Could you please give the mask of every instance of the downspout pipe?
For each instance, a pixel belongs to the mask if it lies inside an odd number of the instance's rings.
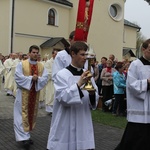
[[[15,0],[12,0],[12,10],[11,23],[11,39],[10,52],[13,53],[13,41],[14,27],[14,12]]]

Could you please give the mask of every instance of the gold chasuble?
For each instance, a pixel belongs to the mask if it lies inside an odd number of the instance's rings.
[[[23,125],[24,131],[26,131],[27,132],[32,130],[35,126],[38,109],[39,99],[39,90],[37,93],[35,89],[36,82],[30,81],[32,82],[32,86],[30,90],[22,89],[22,113]],[[33,76],[35,74],[39,76],[43,76],[42,75],[44,68],[42,64],[38,62],[36,63],[38,64],[30,64],[28,60],[24,60],[26,61],[22,61],[22,65],[23,71],[24,76]]]

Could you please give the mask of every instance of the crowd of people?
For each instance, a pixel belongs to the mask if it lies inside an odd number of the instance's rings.
[[[60,148],[67,150],[91,150],[95,149],[94,135],[91,115],[90,111],[96,109],[98,104],[99,99],[102,99],[102,111],[107,112],[111,112],[113,115],[126,116],[126,114],[129,121],[122,140],[116,149],[119,150],[129,146],[130,139],[134,144],[134,139],[128,138],[133,127],[136,133],[140,125],[144,127],[149,123],[148,119],[149,111],[148,93],[150,80],[148,75],[143,72],[142,69],[148,70],[149,60],[149,55],[150,40],[145,41],[142,47],[143,53],[143,57],[132,62],[128,61],[118,61],[112,53],[107,57],[101,57],[101,64],[96,60],[96,56],[92,57],[91,61],[87,62],[88,50],[88,45],[84,42],[74,41],[74,31],[69,35],[70,45],[71,46],[59,52],[54,49],[49,60],[47,55],[42,59],[39,53],[39,47],[35,45],[30,46],[28,54],[18,53],[13,53],[6,57],[0,54],[0,73],[1,81],[4,82],[4,87],[7,96],[12,96],[15,98],[14,107],[14,129],[16,140],[17,142],[21,142],[26,149],[29,150],[30,146],[33,142],[31,138],[30,133],[35,127],[38,108],[44,107],[47,112],[52,115],[52,119],[50,129],[47,145],[47,150],[60,150]],[[89,80],[95,90],[84,89],[84,87]],[[147,137],[146,129],[143,133],[143,137]],[[138,99],[140,106],[134,105]],[[90,70],[87,70],[89,65],[90,62]],[[125,140],[126,136],[129,140]]]
[[[4,87],[6,94],[6,96],[12,96],[15,98],[16,98],[17,86],[15,78],[14,78],[17,65],[21,62],[29,59],[30,57],[30,53],[24,54],[21,52],[17,52],[19,53],[12,53],[9,55],[8,56],[4,56],[0,53],[0,90],[3,82],[4,83]],[[52,114],[52,110],[54,91],[54,87],[52,83],[52,67],[54,59],[57,54],[58,50],[54,49],[52,52],[50,59],[48,54],[46,54],[42,59],[40,54],[38,52],[37,57],[37,61],[41,63],[46,69],[48,73],[48,82],[44,88],[40,90],[39,99],[39,108],[41,108],[45,107],[47,113],[51,115]],[[49,88],[51,89],[49,92]]]
[[[106,57],[102,57],[100,61],[102,62],[100,63],[98,62],[95,55],[93,60],[91,63],[91,71],[93,75],[96,84],[98,88],[98,93],[101,98],[102,102],[102,111],[107,112],[112,112],[113,115],[125,115],[126,109],[126,85],[127,71],[130,64],[130,61],[123,61],[121,62],[117,60],[113,54],[110,54],[108,58]],[[53,82],[52,78],[54,79],[57,72],[62,69],[68,66],[71,62],[71,56],[69,53],[68,48],[65,48],[67,49],[60,51],[57,56],[57,52],[58,52],[55,48],[52,52],[52,56],[49,60],[49,55],[45,55],[42,59],[40,54],[38,53],[37,57],[37,61],[43,64],[44,66],[47,70],[49,75],[48,79],[49,79],[47,84],[41,91],[40,89],[39,104],[39,108],[41,108],[45,107],[47,112],[51,115],[52,113],[54,90]],[[18,53],[12,53],[8,56],[4,56],[0,53],[0,68],[1,80],[4,84],[4,88],[7,96],[11,96],[16,97],[16,93],[17,87],[14,76],[16,67],[20,62],[26,60],[30,57],[30,53],[26,54],[20,52]],[[69,39],[71,46],[74,42],[73,35],[74,37],[74,31],[70,33]],[[85,63],[84,67],[87,69],[87,64]],[[55,64],[54,62],[54,58],[56,57]],[[53,73],[52,70],[52,64],[53,66]],[[51,89],[50,93],[49,89]]]
[[[102,103],[102,111],[105,112],[111,112],[113,115],[126,116],[126,85],[127,73],[129,66],[131,62],[127,60],[119,61],[116,59],[115,58],[114,54],[110,54],[108,58],[106,57],[102,57],[101,59],[101,63],[98,63],[95,58],[95,61],[93,65],[92,65],[94,72],[95,81],[97,85],[99,93]]]

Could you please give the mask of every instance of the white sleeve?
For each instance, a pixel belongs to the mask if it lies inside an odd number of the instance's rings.
[[[55,58],[54,61],[52,68],[52,79],[55,80],[56,75],[58,72],[59,71],[63,69],[64,67],[62,59],[59,53],[58,53]]]
[[[71,84],[67,83],[69,82],[69,80],[66,72],[66,75],[65,72],[61,72],[64,70],[61,71],[58,73],[54,82],[55,90],[55,99],[61,103],[62,105],[66,106],[70,106],[76,104],[82,104],[82,103],[79,92],[78,87],[76,83]],[[62,75],[63,73],[63,77]]]
[[[45,84],[46,85],[48,81],[48,73],[45,67],[44,69],[41,77],[38,77],[38,81],[37,81],[36,85],[35,89],[36,87],[36,91],[38,91],[44,88]]]
[[[22,67],[22,63],[20,62],[17,66],[15,72],[15,80],[19,88],[23,88],[29,90],[31,89],[32,83],[32,76],[24,76]]]
[[[130,93],[134,93],[134,96],[138,98],[136,99],[139,99],[144,100],[146,96],[148,87],[147,88],[148,83],[147,85],[147,80],[144,76],[141,70],[142,68],[142,66],[140,70],[139,67],[140,67],[138,63],[137,65],[136,62],[132,62],[130,65],[127,76],[127,89]]]

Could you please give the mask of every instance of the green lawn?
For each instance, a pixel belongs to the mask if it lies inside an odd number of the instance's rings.
[[[96,122],[106,125],[115,127],[123,129],[126,127],[127,122],[126,117],[113,116],[112,114],[108,112],[106,113],[107,112],[102,112],[102,111],[97,109],[97,110],[92,111],[92,118],[94,122]]]

